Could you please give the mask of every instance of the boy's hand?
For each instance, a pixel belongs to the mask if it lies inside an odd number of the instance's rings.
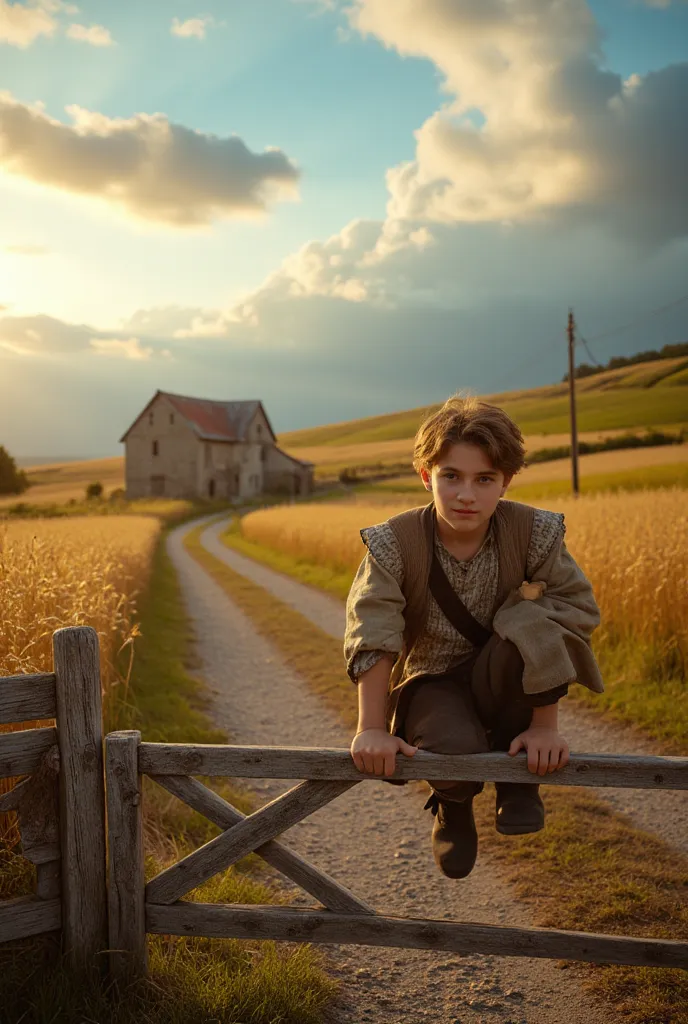
[[[370,728],[357,733],[352,742],[350,750],[355,764],[359,771],[372,774],[391,776],[395,770],[395,761],[397,750],[408,756],[413,756],[418,748],[409,744],[400,737],[391,735],[386,729],[378,728]]]
[[[527,751],[528,767],[529,771],[541,775],[563,768],[569,762],[569,749],[567,741],[557,730],[540,726],[532,726],[515,737],[512,741],[508,751],[509,755],[514,755],[523,748]]]

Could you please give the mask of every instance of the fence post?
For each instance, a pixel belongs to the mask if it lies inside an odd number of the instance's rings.
[[[98,635],[92,627],[66,627],[53,633],[53,652],[56,683],[57,726],[60,761],[59,771],[63,946],[69,966],[76,969],[105,965],[98,957],[107,947],[107,916],[105,818],[102,734],[101,691]]]
[[[141,778],[138,768],[138,750],[141,739],[140,732],[132,730],[109,733],[106,738],[106,763],[108,826],[109,896],[109,939],[111,976],[117,981],[130,982],[145,975],[147,970],[147,956],[145,914],[142,793]]]

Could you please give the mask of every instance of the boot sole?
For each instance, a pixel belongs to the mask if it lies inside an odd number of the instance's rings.
[[[530,825],[505,825],[501,823],[496,824],[496,831],[501,834],[508,835],[517,835],[534,833],[540,831],[544,828],[544,824]]]

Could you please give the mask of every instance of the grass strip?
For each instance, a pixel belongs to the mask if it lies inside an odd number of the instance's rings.
[[[593,711],[635,729],[642,735],[660,744],[664,754],[688,755],[688,703],[685,699],[685,685],[677,675],[672,678],[653,678],[652,653],[624,644],[602,644],[594,636],[593,645],[605,682],[605,692],[601,694],[591,692],[584,686],[572,687],[567,699],[581,704]],[[241,518],[235,517],[219,539],[228,547],[273,569],[345,600],[354,575],[349,571],[341,571],[326,565],[312,563],[247,539],[241,532]]]
[[[535,925],[573,930],[688,940],[688,859],[657,838],[633,827],[629,820],[616,813],[590,790],[542,788],[548,812],[547,830],[523,837],[502,837],[494,831],[493,786],[489,786],[475,804],[482,846],[502,862],[507,879],[515,885],[517,894],[530,902]],[[184,541],[191,554],[251,619],[258,631],[279,650],[281,657],[354,729],[357,721],[355,691],[342,668],[341,644],[316,627],[306,618],[211,555],[199,542],[204,526],[193,529]],[[688,973],[678,970],[600,965],[566,964],[580,973],[585,986],[623,1011],[630,1024],[688,1024]]]
[[[323,953],[312,945],[160,936],[149,936],[150,977],[124,992],[104,989],[96,978],[73,977],[61,967],[55,938],[41,937],[0,947],[0,1017],[10,1024],[84,1024],[89,1021],[101,1024],[279,1024],[323,1024],[337,985],[325,974]],[[192,635],[174,570],[166,553],[164,532],[154,554],[150,580],[139,606],[141,630],[129,690],[109,712],[108,728],[138,728],[146,740],[173,742],[227,742],[226,734],[214,728],[205,713],[206,699],[202,682],[192,674],[191,653]],[[147,850],[146,875],[150,877],[219,833],[214,825],[144,778],[144,825]],[[252,855],[191,893],[190,898],[204,901],[248,904],[287,903],[286,891],[276,887],[260,859]],[[33,868],[12,850],[0,850],[0,899],[29,892]],[[213,787],[247,814],[251,809],[251,794],[223,781]]]

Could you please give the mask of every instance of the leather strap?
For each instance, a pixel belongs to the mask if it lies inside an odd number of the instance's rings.
[[[476,647],[483,647],[492,636],[492,632],[484,627],[468,610],[455,591],[447,577],[437,557],[433,550],[433,555],[429,579],[430,590],[440,608],[450,623],[467,639]]]

